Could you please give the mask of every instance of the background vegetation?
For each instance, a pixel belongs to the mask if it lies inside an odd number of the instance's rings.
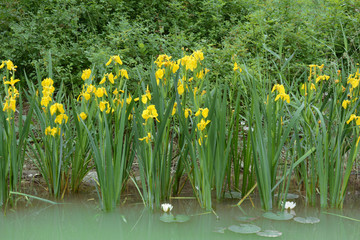
[[[133,78],[137,76],[136,68],[147,71],[148,64],[160,54],[169,54],[175,57],[182,57],[183,50],[191,52],[201,48],[207,57],[207,63],[213,83],[218,76],[225,80],[229,79],[233,61],[244,62],[255,75],[264,64],[268,70],[269,79],[277,79],[279,72],[289,81],[295,77],[298,72],[302,73],[307,65],[314,63],[319,64],[351,66],[359,62],[360,2],[355,0],[191,0],[184,1],[178,0],[137,1],[133,0],[16,0],[7,0],[0,2],[0,32],[1,40],[0,59],[12,59],[18,66],[18,74],[23,75],[25,71],[31,81],[35,79],[35,68],[46,69],[49,63],[49,52],[51,52],[55,85],[59,86],[62,80],[68,92],[80,89],[82,70],[95,65],[101,69],[110,55],[119,55],[124,58]],[[291,66],[284,72],[281,67],[290,58]],[[47,73],[43,70],[43,78]]]

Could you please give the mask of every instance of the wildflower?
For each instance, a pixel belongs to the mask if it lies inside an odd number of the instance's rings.
[[[207,109],[209,108],[202,109],[204,108],[199,108],[199,109],[195,114],[195,116],[199,116],[200,114],[204,117],[202,118],[207,118],[209,110]]]
[[[159,122],[158,118],[157,120],[158,115],[157,111],[155,107],[155,105],[150,105],[143,111],[142,116],[145,120],[146,121],[150,118],[154,118]]]
[[[285,203],[285,207],[283,208],[290,210],[295,208],[296,207],[296,203],[294,202],[286,201]]]
[[[43,86],[41,87],[49,86],[53,85],[53,80],[51,78],[47,78],[43,80],[41,84]]]
[[[188,70],[193,71],[197,66],[197,59],[195,57],[191,56],[185,56],[179,60],[181,63],[181,65],[185,66],[186,70]]]
[[[282,99],[282,100],[288,102],[286,103],[290,103],[290,99],[289,95],[284,93],[285,94],[278,94],[275,99],[276,102],[279,98]]]
[[[2,61],[1,66],[0,64],[0,68],[1,70],[4,66],[5,61]]]
[[[151,142],[151,134],[152,133],[148,132],[146,137],[140,138],[138,139],[141,141],[145,140],[147,144],[148,143],[149,143],[150,140]]]
[[[306,84],[302,84],[301,89],[301,90],[305,90],[305,94],[307,94],[307,85]],[[316,87],[314,83],[311,83],[310,86],[310,91],[313,90],[317,91],[316,90]]]
[[[87,70],[83,70],[81,78],[85,81],[86,80],[90,78],[91,74],[91,69],[85,69]]]
[[[285,89],[283,85],[279,84],[275,84],[271,92],[275,91],[275,89],[278,93],[278,94],[275,99],[276,102],[279,98],[288,103],[290,103],[290,99],[289,95],[285,93]]]
[[[16,110],[16,99],[15,97],[11,97],[10,99],[5,101],[3,109],[4,112],[8,110],[12,110],[14,113]]]
[[[118,55],[114,56],[111,56],[109,60],[106,64],[106,66],[110,65],[112,61],[113,61],[118,64],[121,65],[123,64],[122,61]]]
[[[83,112],[82,111],[79,115],[79,117],[83,120],[85,120],[87,118],[87,114]]]
[[[17,66],[15,66],[11,60],[9,60],[5,61],[5,62],[7,66],[7,68],[10,72],[11,70],[16,71]]]
[[[64,112],[63,104],[55,103],[50,107],[50,111],[51,115],[54,115],[55,113],[58,114],[56,113],[64,114],[65,110]]]
[[[347,83],[349,84],[349,82],[352,86],[352,88],[354,88],[358,87],[360,79],[356,79],[353,74],[351,74],[348,79]]]
[[[108,74],[105,74],[102,79],[99,83],[100,84],[104,84],[106,82],[106,78]]]
[[[320,75],[322,76],[318,76],[316,79],[316,83],[320,82],[318,81],[322,81],[327,80],[325,81],[329,80],[330,76],[326,75]]]
[[[53,128],[51,128],[50,126],[46,128],[45,131],[45,135],[49,135],[54,136],[59,133],[60,133],[60,129],[55,127]]]
[[[205,74],[204,75],[204,70],[202,70],[200,71],[196,74],[197,79],[198,78],[199,79],[203,79]]]
[[[180,94],[181,96],[184,92],[184,85],[180,82],[178,83],[180,83],[177,88],[179,96]]]
[[[88,93],[86,92],[81,95],[86,99],[84,100],[88,101],[91,97],[92,96]]]
[[[122,69],[121,68],[120,73],[121,76],[127,78],[125,79],[129,79],[127,71],[128,70]]]
[[[175,63],[177,62],[172,62],[171,65],[171,69],[173,73],[176,73],[179,68],[179,64]]]
[[[154,63],[157,64],[157,65],[159,68],[165,64],[165,63],[169,62],[172,57],[165,54],[161,55],[159,55],[157,59]]]
[[[283,85],[279,84],[275,84],[271,92],[274,92],[275,90],[280,94],[285,93],[285,89]]]
[[[173,106],[172,112],[172,116],[175,115],[176,111],[177,103],[176,101]]]
[[[158,86],[159,84],[159,79],[162,79],[165,73],[165,70],[163,69],[158,69],[155,74],[156,79],[157,83]]]
[[[52,98],[51,97],[55,89],[53,86],[53,80],[51,78],[47,78],[43,80],[41,84],[43,89],[42,92],[43,95],[41,101],[41,105],[45,107],[49,106],[48,105],[52,100]]]
[[[68,116],[65,114],[61,114],[57,115],[57,116],[54,122],[58,124],[62,124],[62,123],[64,119],[66,124],[68,120]]]
[[[96,89],[95,95],[99,98],[103,97],[104,93],[107,97],[107,93],[105,88],[103,87],[99,88],[97,88],[97,91]]]
[[[203,55],[202,50],[196,50],[198,51],[194,51],[192,55],[193,55],[193,56],[196,60],[200,61],[204,60],[204,56]]]
[[[342,107],[345,109],[347,109],[347,107],[351,102],[348,100],[344,100],[342,103]]]
[[[171,211],[173,208],[173,206],[172,205],[168,203],[165,203],[161,205],[162,210],[167,213]]]
[[[186,118],[188,118],[189,114],[193,114],[192,113],[191,109],[187,108],[184,110],[185,119]]]
[[[99,104],[99,108],[102,113],[105,109],[107,106],[109,109],[109,102],[107,101],[101,101]]]
[[[41,106],[47,107],[48,105],[52,100],[53,99],[49,96],[44,96],[43,98],[42,96],[41,102]]]
[[[205,121],[204,119],[201,119],[200,123],[197,124],[198,129],[201,131],[203,131],[210,122],[210,120]]]
[[[108,78],[111,84],[114,84],[114,77],[113,73],[110,73],[108,76]]]
[[[13,75],[10,79],[10,81],[4,81],[4,84],[8,84],[12,86],[13,88],[15,84],[16,83],[20,81],[21,80],[17,79],[14,80],[14,79]]]
[[[130,102],[131,104],[132,98],[130,94],[129,92],[129,96],[126,100],[126,102],[129,106]]]
[[[143,104],[146,104],[149,99],[150,102],[151,98],[151,94],[147,85],[147,90],[146,90],[144,95],[142,95],[141,100]]]
[[[240,74],[242,71],[242,70],[235,61],[233,71],[235,71],[239,70]]]
[[[193,94],[194,92],[194,99],[196,96],[196,92],[198,91],[198,87],[194,87]]]
[[[355,114],[351,114],[350,118],[345,122],[348,124],[352,121],[355,120],[356,121],[356,125],[360,125],[360,116],[356,116]]]

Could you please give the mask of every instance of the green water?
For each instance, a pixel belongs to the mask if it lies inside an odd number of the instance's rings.
[[[301,224],[292,220],[286,221],[275,221],[261,217],[263,213],[260,209],[252,207],[251,203],[245,203],[241,209],[232,206],[233,201],[215,205],[217,217],[212,213],[207,213],[200,209],[196,201],[184,200],[172,202],[174,206],[173,214],[181,214],[192,215],[190,221],[183,223],[164,223],[159,220],[161,212],[151,213],[140,204],[126,205],[109,214],[103,213],[94,205],[87,202],[66,204],[53,206],[43,205],[7,212],[7,216],[0,215],[0,239],[34,239],[38,240],[45,239],[154,239],[158,240],[185,239],[265,239],[254,234],[246,235],[233,233],[227,230],[223,233],[212,232],[218,227],[225,227],[242,223],[235,221],[236,216],[242,216],[247,215],[259,218],[250,223],[265,229],[277,230],[283,233],[278,239],[324,239],[328,240],[335,239],[360,239],[360,222],[353,221],[326,214],[322,210],[315,208],[302,208],[298,206],[294,209],[298,217],[314,216],[320,219],[320,223],[314,224]],[[350,217],[360,219],[360,213],[359,204],[352,203],[341,211],[329,210],[325,211],[344,215]]]

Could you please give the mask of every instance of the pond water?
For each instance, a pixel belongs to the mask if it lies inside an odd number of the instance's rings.
[[[254,208],[250,202],[243,203],[241,208],[232,206],[237,202],[228,201],[215,205],[215,211],[217,216],[213,213],[209,213],[198,207],[198,203],[194,200],[179,200],[171,202],[174,206],[172,215],[183,214],[191,216],[189,221],[182,223],[167,223],[160,221],[161,212],[151,212],[139,204],[130,204],[119,207],[114,213],[104,213],[99,210],[96,205],[86,201],[59,205],[47,205],[41,204],[27,208],[8,211],[6,216],[0,213],[0,239],[34,239],[38,240],[45,239],[152,239],[160,240],[185,239],[265,239],[255,234],[238,234],[225,229],[224,233],[213,232],[234,225],[244,224],[236,220],[237,217],[249,216],[257,218],[250,223],[258,226],[263,230],[277,230],[283,234],[276,239],[325,239],[329,240],[336,239],[360,239],[360,222],[355,221],[324,213],[333,213],[353,218],[360,219],[360,201],[349,204],[342,210],[321,210],[317,208],[302,208],[298,205],[294,210],[297,217],[317,217],[321,222],[314,224],[302,224],[293,220],[283,221],[278,221],[267,219],[262,216],[264,212],[258,208]]]

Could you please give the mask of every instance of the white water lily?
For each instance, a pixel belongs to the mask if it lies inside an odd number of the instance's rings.
[[[286,203],[285,201],[285,207],[283,208],[290,210],[295,208],[296,207],[296,203],[294,202],[287,201]]]
[[[173,208],[173,206],[169,203],[165,203],[161,205],[161,207],[164,212],[170,212]]]

